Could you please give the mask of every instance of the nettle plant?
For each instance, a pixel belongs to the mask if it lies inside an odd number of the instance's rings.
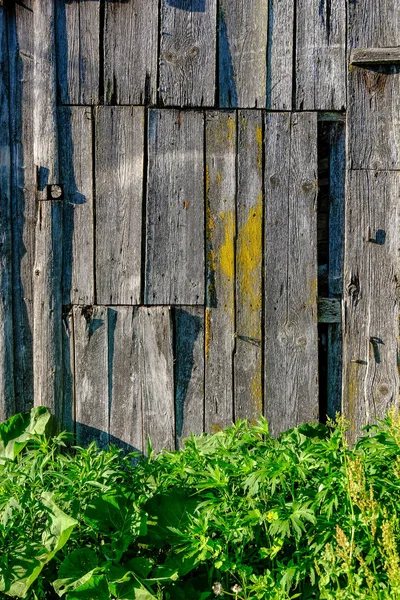
[[[385,419],[368,428],[353,450],[346,443],[344,418],[338,418],[336,423],[303,425],[271,439],[267,423],[262,417],[256,425],[243,421],[222,432],[189,437],[180,451],[154,454],[149,441],[147,456],[125,454],[115,447],[100,452],[93,443],[88,448],[70,447],[66,432],[54,437],[47,434],[51,415],[41,406],[30,413],[17,415],[0,425],[0,596],[35,599],[54,598],[77,599],[204,600],[218,597],[245,600],[327,599],[400,600],[399,512],[400,500],[400,417],[393,409]]]

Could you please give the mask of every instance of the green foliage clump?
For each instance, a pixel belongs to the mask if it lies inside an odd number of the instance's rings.
[[[68,434],[46,435],[50,415],[45,408],[36,408],[30,414],[17,416],[0,425],[0,598],[16,597],[37,600],[62,597],[66,600],[205,600],[218,597],[242,600],[288,600],[293,598],[331,600],[400,600],[400,416],[393,410],[379,423],[368,428],[353,450],[347,446],[345,420],[339,417],[336,423],[303,425],[281,434],[276,440],[270,437],[265,419],[253,424],[244,421],[213,435],[190,436],[181,451],[153,454],[150,444],[147,457],[123,453],[115,447],[100,452],[93,443],[87,448],[67,447]]]

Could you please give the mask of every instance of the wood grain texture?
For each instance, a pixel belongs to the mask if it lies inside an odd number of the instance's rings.
[[[61,430],[75,433],[75,362],[74,326],[73,311],[72,307],[66,307],[63,311],[63,401],[63,409],[61,417]]]
[[[36,0],[34,16],[34,159],[37,172],[37,197],[38,203],[35,242],[35,248],[33,312],[34,316],[33,348],[34,364],[34,405],[46,405],[59,420],[62,413],[62,309],[61,286],[62,258],[62,201],[47,201],[47,185],[59,184],[56,106],[54,4],[53,0]]]
[[[296,8],[296,108],[300,110],[342,110],[346,105],[346,0],[298,0]]]
[[[99,51],[100,37],[100,0],[71,1],[65,0],[56,0],[57,75],[59,96],[62,104],[80,104],[84,105],[97,104],[99,100],[100,55]]]
[[[95,111],[96,152],[95,165],[96,189],[95,216],[96,224],[95,228],[96,250],[95,260],[96,276],[96,302],[102,304],[139,304],[141,289],[142,192],[143,188],[144,134],[144,109],[139,107],[97,107]]]
[[[139,105],[156,103],[157,77],[158,21],[158,0],[132,0],[128,2],[121,0],[106,0],[105,7],[104,38],[104,86],[106,103],[117,104],[134,104]]]
[[[176,442],[177,447],[181,447],[183,439],[187,437],[192,433],[197,434],[203,433],[204,423],[204,308],[196,307],[180,307],[173,310],[174,331],[175,388]]]
[[[291,110],[292,106],[293,54],[294,18],[294,7],[295,3],[291,0],[269,0],[268,50],[267,61],[267,97],[266,108],[274,110]]]
[[[217,17],[216,10],[217,0],[161,0],[161,30],[159,71],[160,83],[159,99],[164,106],[214,106],[215,96],[216,32]]]
[[[394,47],[399,45],[400,25],[400,16],[397,0],[372,0],[367,4],[360,2],[348,2],[348,21],[349,43],[351,48],[380,47]]]
[[[205,430],[209,431],[231,425],[234,417],[233,362],[235,346],[235,247],[236,225],[236,117],[234,112],[207,112],[206,119],[206,271],[207,280],[205,338]]]
[[[171,450],[175,448],[174,382],[173,375],[173,349],[171,311],[170,307],[154,307],[148,308],[144,307],[139,309],[140,315],[141,346],[140,363],[140,376],[142,388],[143,423],[143,436],[145,447],[149,435],[154,450],[157,452],[164,448]]]
[[[234,361],[235,418],[257,419],[263,410],[262,374],[262,301],[263,191],[263,120],[261,111],[238,111],[237,180],[237,195],[236,206],[237,224],[235,281],[236,287],[236,341]]]
[[[93,219],[93,184],[92,161],[92,116],[90,108],[76,107],[63,107],[58,110],[60,139],[60,174],[64,189],[63,234],[63,305],[75,304],[90,305],[94,303],[94,242]]]
[[[400,64],[400,47],[396,47],[392,48],[356,48],[350,51],[350,64],[360,66],[376,64],[381,65],[387,65]]]
[[[10,99],[8,50],[7,37],[7,19],[4,7],[0,7],[0,287],[1,291],[0,298],[0,421],[4,421],[13,414],[15,409],[13,343],[12,284],[12,248],[11,225],[11,148],[9,103]]]
[[[362,171],[349,171],[347,187],[345,257],[344,283],[345,287],[344,304],[344,353],[343,364],[344,374],[343,411],[350,422],[349,439],[354,442],[363,426],[382,417],[391,404],[398,406],[399,394],[399,376],[398,367],[399,345],[398,331],[399,317],[399,218],[400,180],[399,173]]]
[[[218,18],[219,52],[219,107],[265,107],[266,99],[266,69],[268,26],[268,0],[258,0],[249,2],[248,0],[221,0]]]
[[[348,91],[349,106],[348,113],[348,149],[350,168],[355,169],[400,169],[400,121],[398,117],[400,110],[400,66],[382,67],[365,68],[353,67],[349,70],[348,81],[349,86]]]
[[[317,176],[317,117],[315,113],[287,114],[277,113],[266,115],[265,216],[265,307],[264,311],[265,321],[265,414],[270,424],[270,430],[274,436],[286,429],[305,422],[318,420],[318,355],[317,312],[317,227],[316,216]]]
[[[146,275],[145,304],[176,305],[189,305],[204,304],[204,160],[203,156],[204,122],[203,114],[197,111],[183,112],[175,110],[151,110],[149,116],[149,144],[146,239]]]

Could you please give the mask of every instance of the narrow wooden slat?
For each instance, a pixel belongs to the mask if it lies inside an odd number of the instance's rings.
[[[129,450],[143,450],[142,427],[143,416],[142,411],[140,371],[139,372],[140,360],[139,356],[141,346],[139,313],[137,308],[130,307],[109,308],[108,315],[109,378],[110,434],[110,441]]]
[[[262,240],[263,196],[263,132],[261,111],[240,111],[238,115],[238,178],[236,211],[237,215],[236,268],[236,344],[234,362],[235,418],[255,419],[261,415],[263,407],[262,378]]]
[[[106,0],[105,7],[104,40],[104,86],[106,103],[117,104],[135,104],[139,105],[156,103],[157,79],[158,18],[158,0],[131,0],[127,2],[111,0]]]
[[[75,367],[74,344],[74,326],[73,311],[71,307],[66,307],[63,313],[63,410],[61,418],[61,429],[70,432],[75,433]]]
[[[219,107],[265,107],[266,99],[266,69],[268,25],[268,0],[258,0],[254,1],[242,0],[222,0],[218,16],[219,46]]]
[[[109,439],[109,396],[108,392],[109,370],[108,341],[108,311],[106,307],[96,306],[92,307],[73,307],[74,331],[75,363],[76,422],[76,437],[78,445],[86,445],[92,441],[96,441],[99,446],[103,448],[107,446]]]
[[[203,114],[197,111],[183,112],[172,110],[151,110],[149,117],[149,158],[147,200],[146,247],[146,277],[145,304],[171,305],[175,304],[186,305],[204,304],[204,166],[203,149],[204,127]]]
[[[206,119],[206,224],[207,258],[206,266],[207,280],[205,338],[205,430],[210,431],[216,428],[224,428],[231,425],[234,417],[233,410],[233,361],[235,345],[235,253],[234,249],[236,230],[236,126],[235,112],[207,112]]]
[[[12,249],[11,226],[11,151],[9,106],[10,98],[8,54],[7,39],[7,19],[4,7],[0,7],[0,291],[0,421],[7,419],[15,409],[14,380],[12,295]]]
[[[164,448],[169,449],[175,449],[174,383],[173,378],[173,350],[171,312],[169,307],[158,307],[146,308],[139,308],[141,349],[140,358],[140,378],[142,389],[143,423],[143,436],[145,447],[149,435],[154,450],[157,452]]]
[[[343,405],[344,413],[351,423],[349,434],[350,440],[354,442],[363,426],[382,417],[391,404],[399,405],[399,375],[398,368],[399,346],[398,330],[399,318],[399,283],[398,272],[399,250],[399,216],[400,178],[398,173],[361,171],[348,173],[346,213],[345,263],[344,282],[345,287],[344,358],[343,362],[344,376]]]
[[[190,433],[202,434],[204,426],[204,309],[199,307],[176,307],[173,314],[175,335],[174,344],[175,374],[175,403],[176,425],[176,443],[179,448],[184,438],[188,437]]]
[[[100,38],[100,0],[71,1],[67,0],[56,0],[57,13],[56,17],[57,67],[58,83],[60,99],[62,104],[82,104],[87,105],[99,103],[99,90],[100,56],[99,50]]]
[[[400,47],[396,47],[392,48],[355,48],[351,50],[350,57],[350,64],[358,66],[369,65],[387,65],[400,64]]]
[[[90,108],[76,107],[64,107],[59,110],[60,152],[60,173],[64,188],[63,239],[63,305],[80,304],[88,305],[94,303],[93,258],[94,237],[93,232],[93,187],[92,164],[92,120]]]
[[[96,188],[95,218],[96,222],[95,236],[96,250],[95,262],[96,274],[96,302],[102,304],[136,304],[140,303],[141,273],[142,192],[143,184],[144,127],[144,109],[139,107],[98,107],[95,111],[96,153],[95,166]]]
[[[58,419],[62,413],[62,312],[61,283],[62,261],[62,202],[46,200],[48,184],[59,184],[56,110],[54,4],[53,0],[36,0],[34,16],[34,159],[37,172],[37,196],[38,200],[35,245],[34,285],[33,311],[34,317],[33,348],[34,364],[34,401],[36,405],[46,405]]]
[[[264,350],[265,374],[265,414],[270,424],[270,430],[274,436],[284,430],[304,422],[318,420],[318,344],[317,321],[317,228],[316,217],[317,175],[317,114],[306,113],[291,115],[277,113],[266,115],[265,218],[265,342]]]
[[[318,0],[298,0],[296,10],[296,107],[300,110],[342,110],[346,104],[346,0],[332,0],[328,2],[322,2]]]
[[[267,100],[266,104],[267,108],[275,110],[291,110],[292,106],[293,52],[294,20],[294,9],[295,3],[291,0],[269,0],[268,54],[267,59]]]
[[[214,106],[215,94],[216,36],[216,0],[161,0],[161,30],[160,53],[160,99],[163,105],[182,106]]]
[[[361,2],[348,2],[348,25],[350,48],[382,47],[395,47],[399,45],[400,25],[400,14],[397,0],[370,0],[367,5]]]

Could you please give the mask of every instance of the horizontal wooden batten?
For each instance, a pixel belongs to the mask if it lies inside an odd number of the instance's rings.
[[[350,64],[355,66],[374,65],[391,65],[400,64],[400,47],[393,47],[389,48],[356,48],[351,51],[350,58]]]

